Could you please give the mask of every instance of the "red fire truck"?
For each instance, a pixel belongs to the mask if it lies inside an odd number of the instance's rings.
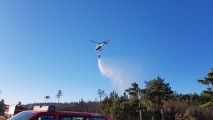
[[[94,113],[78,112],[61,111],[57,111],[55,110],[55,106],[34,106],[34,108],[33,110],[29,110],[21,112],[8,119],[9,120],[112,120],[111,117],[106,115]]]
[[[4,114],[6,118],[8,118],[18,113],[23,111],[24,109],[24,107],[20,105],[7,105],[4,110]]]

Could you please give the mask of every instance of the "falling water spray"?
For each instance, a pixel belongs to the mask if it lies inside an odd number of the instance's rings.
[[[122,94],[123,93],[125,89],[127,89],[130,84],[131,84],[128,78],[128,77],[125,76],[123,70],[122,72],[121,68],[115,66],[117,65],[112,65],[108,62],[104,62],[100,59],[102,58],[98,58],[98,66],[100,71],[103,77],[104,76],[106,78],[110,79],[112,83],[114,89],[118,91],[118,93]]]

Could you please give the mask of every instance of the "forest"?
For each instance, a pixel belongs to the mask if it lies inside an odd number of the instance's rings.
[[[130,88],[127,88],[123,94],[119,96],[117,92],[113,91],[108,95],[105,94],[104,90],[98,89],[97,94],[101,99],[98,101],[85,101],[83,98],[77,102],[61,103],[58,100],[58,103],[49,103],[45,101],[44,103],[33,103],[24,105],[26,110],[32,109],[34,105],[56,105],[57,110],[68,111],[90,112],[95,113],[101,113],[106,114],[112,116],[113,120],[213,120],[213,69],[206,75],[207,76],[200,80],[197,80],[199,83],[205,85],[206,89],[200,94],[195,93],[187,94],[179,94],[172,90],[169,84],[164,81],[159,75],[154,79],[149,81],[145,81],[145,88],[139,88],[139,85],[136,83],[132,83]],[[0,102],[0,114],[2,114],[5,106],[3,98]],[[58,99],[63,95],[61,90],[57,93]],[[48,95],[44,97],[48,100]]]

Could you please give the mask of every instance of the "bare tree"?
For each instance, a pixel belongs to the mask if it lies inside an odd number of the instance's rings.
[[[45,104],[47,100],[51,99],[51,97],[50,96],[46,96],[44,97],[45,99]]]
[[[58,98],[58,102],[59,104],[59,100],[62,95],[63,97],[63,93],[62,90],[58,90],[57,95],[56,93],[56,98]]]
[[[97,92],[98,97],[99,95],[100,101],[100,103],[102,99],[101,98],[106,96],[105,91],[105,90],[98,89]]]

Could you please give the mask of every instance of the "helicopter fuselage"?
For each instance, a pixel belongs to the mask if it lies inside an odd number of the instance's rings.
[[[102,44],[98,44],[95,49],[100,51],[101,49],[105,44],[106,43],[100,43]]]
[[[99,51],[103,49],[102,48],[104,45],[109,43],[109,39],[103,42],[99,43],[95,41],[91,40],[90,41],[98,44],[95,49],[95,50]]]

